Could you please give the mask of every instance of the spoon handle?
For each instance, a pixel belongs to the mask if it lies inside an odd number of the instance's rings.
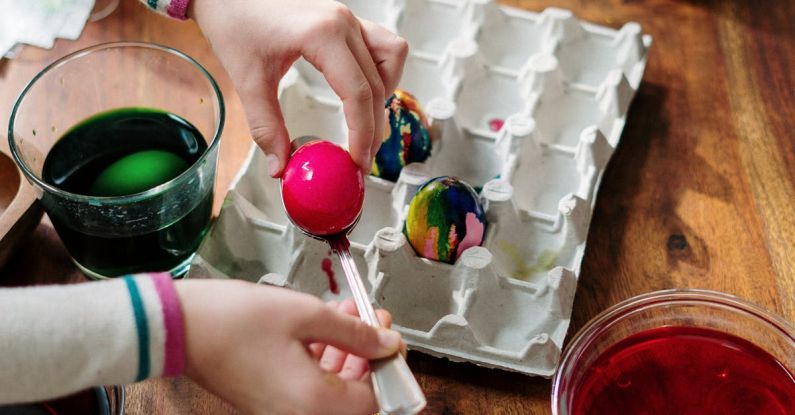
[[[381,359],[370,361],[371,376],[377,400],[382,413],[400,415],[405,414],[412,415],[417,413],[425,407],[426,399],[411,371],[401,353]],[[349,251],[349,243],[345,236],[329,240],[332,248],[339,257],[354,298],[361,319],[370,326],[381,327],[371,304],[355,263]]]

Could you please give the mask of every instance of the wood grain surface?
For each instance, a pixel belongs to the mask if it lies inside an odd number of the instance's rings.
[[[571,9],[582,19],[617,28],[629,21],[637,21],[654,39],[644,80],[631,107],[622,140],[604,176],[594,214],[574,307],[569,337],[600,311],[626,298],[653,290],[690,287],[717,290],[742,297],[794,322],[795,315],[795,127],[795,2],[651,0],[647,1],[583,0],[541,1],[515,0],[502,3],[537,11],[550,6]],[[35,72],[59,56],[89,45],[112,40],[147,40],[179,48],[198,59],[217,77],[227,101],[228,115],[221,150],[221,158],[216,195],[221,198],[243,159],[250,141],[241,105],[227,76],[193,22],[176,23],[147,12],[132,0],[125,0],[117,11],[103,21],[89,24],[79,41],[58,41],[53,51],[25,48],[18,59],[0,62],[0,118],[6,123],[16,94]],[[408,359],[429,399],[427,414],[549,414],[550,381],[411,353]],[[232,414],[234,409],[184,378],[173,380],[150,380],[127,387],[127,414]],[[83,277],[74,269],[46,219],[0,275],[2,285],[81,281]]]
[[[36,228],[42,217],[43,210],[37,199],[34,189],[24,178],[13,160],[6,137],[0,133],[0,270],[2,268],[21,243],[25,241],[32,230]]]

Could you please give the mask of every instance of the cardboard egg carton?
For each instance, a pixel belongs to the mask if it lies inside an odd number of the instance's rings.
[[[396,183],[368,176],[362,218],[350,236],[351,249],[373,303],[392,312],[394,323],[411,348],[453,360],[536,375],[551,376],[557,364],[568,326],[588,229],[602,173],[619,140],[630,101],[639,87],[651,38],[634,22],[615,30],[581,22],[568,11],[552,8],[536,13],[499,6],[490,0],[345,0],[356,14],[400,33],[410,42],[410,51],[400,88],[416,95],[430,120],[433,143],[432,156],[425,162],[406,165]],[[281,203],[278,180],[269,178],[262,153],[254,147],[228,195],[219,218],[195,259],[190,275],[247,279],[307,292],[328,301],[350,296],[341,267],[325,243],[306,237],[289,223]],[[484,245],[466,250],[453,265],[419,258],[401,231],[408,206],[417,188],[428,179],[442,175],[457,176],[479,190],[488,220]],[[340,102],[318,71],[301,59],[281,81],[280,101],[290,136],[314,135],[345,145],[348,132]]]

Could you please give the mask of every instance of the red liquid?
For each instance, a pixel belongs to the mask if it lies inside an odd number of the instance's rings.
[[[332,262],[330,258],[324,258],[321,263],[321,267],[327,277],[329,285],[329,290],[334,294],[339,294],[339,288],[335,278],[335,274],[332,267]]]
[[[795,379],[776,358],[755,345],[738,337],[709,329],[686,327],[665,327],[640,332],[623,340],[607,349],[583,375],[582,379],[574,388],[571,414],[601,415],[628,414],[734,415],[780,415],[795,414]]]

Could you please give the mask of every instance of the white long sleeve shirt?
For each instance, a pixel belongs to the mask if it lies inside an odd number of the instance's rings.
[[[13,288],[0,289],[0,404],[39,401],[70,394],[92,386],[130,383],[150,377],[179,375],[184,367],[184,330],[181,310],[173,282],[168,274],[145,274],[106,281],[68,285]]]

